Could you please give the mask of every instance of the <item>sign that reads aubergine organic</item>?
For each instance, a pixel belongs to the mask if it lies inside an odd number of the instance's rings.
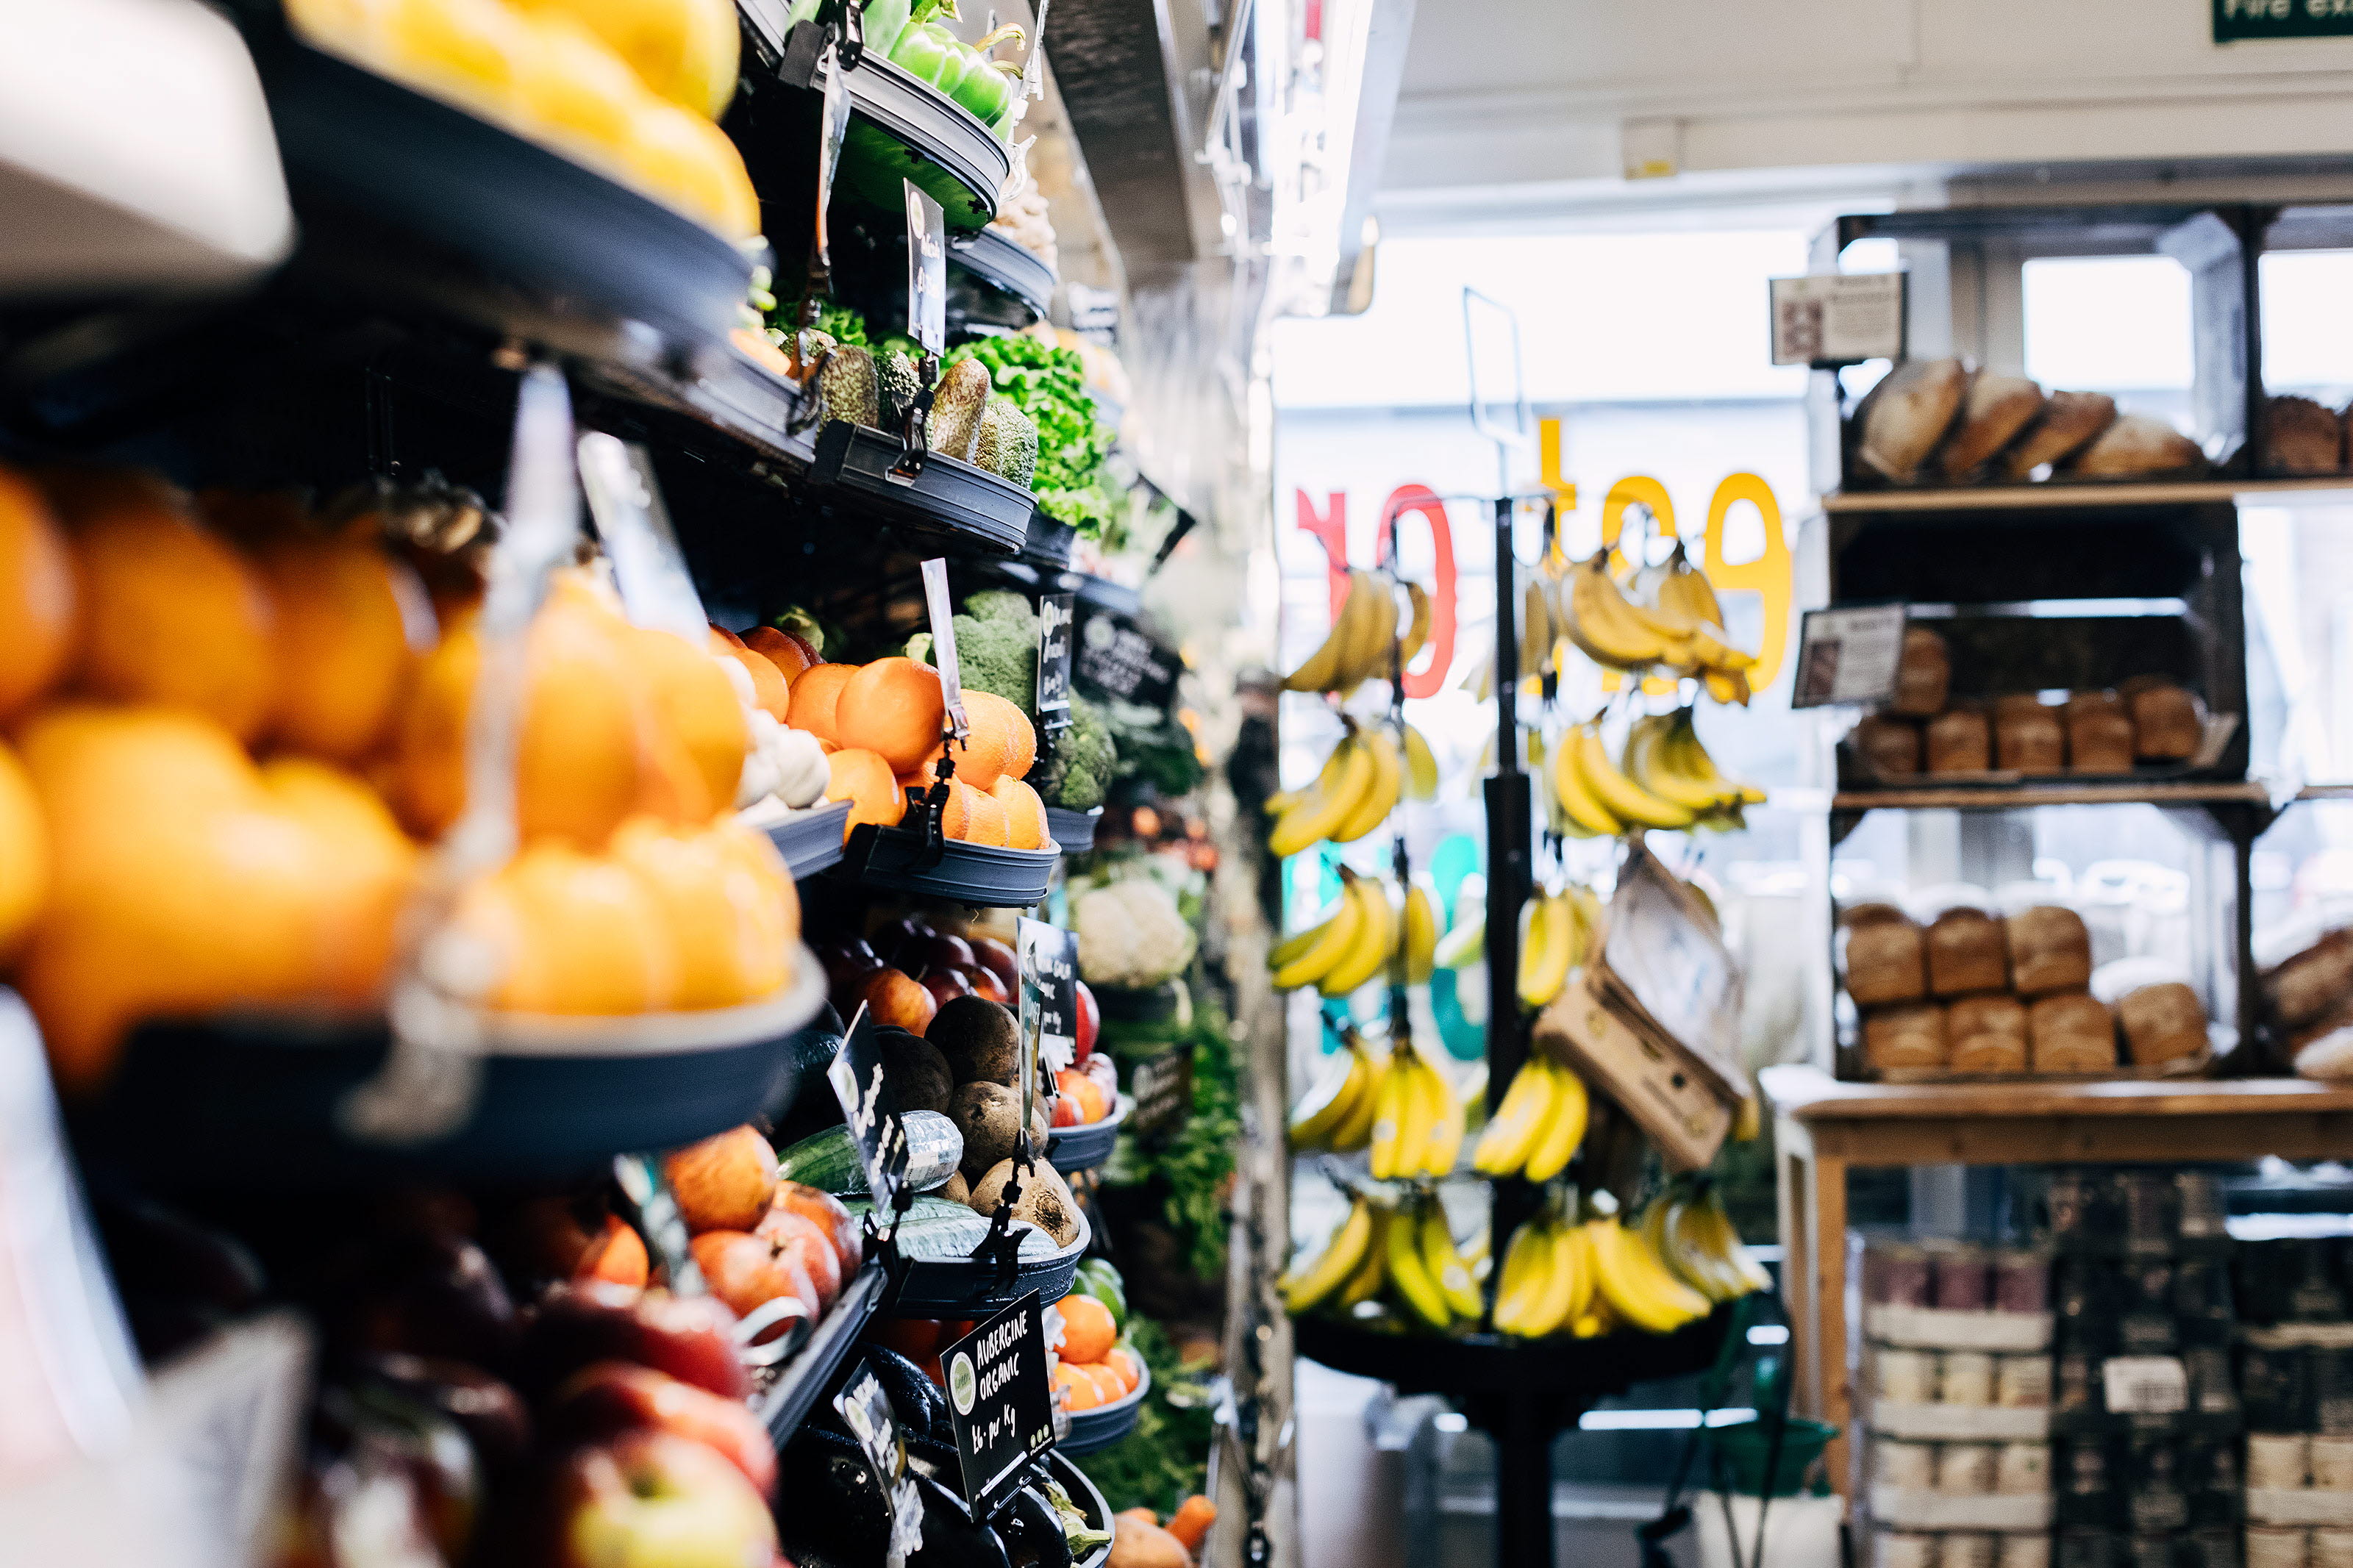
[[[1050,1384],[1044,1344],[1040,1293],[1033,1290],[944,1350],[942,1359],[965,1492],[976,1520],[988,1520],[1019,1486],[1030,1461],[1054,1443]]]
[[[2217,44],[2270,38],[2295,38],[2353,36],[2353,0],[2211,0],[2212,40]]]

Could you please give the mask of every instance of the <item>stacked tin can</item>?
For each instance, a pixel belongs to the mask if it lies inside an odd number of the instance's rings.
[[[2245,1413],[2246,1555],[2248,1568],[2353,1568],[2353,1241],[2344,1237],[2297,1236],[2246,1242],[2236,1252],[2238,1292],[2253,1321],[2242,1331],[2241,1386]]]
[[[1872,1533],[1872,1558],[1882,1568],[2048,1568],[2052,1510],[2049,1436],[2051,1321],[2047,1311],[2048,1257],[2038,1250],[1940,1240],[1925,1242],[1873,1241],[1863,1249],[1863,1479]]]
[[[2058,1568],[2237,1568],[2241,1551],[2241,1406],[2232,1368],[2236,1323],[2229,1239],[2219,1185],[2211,1173],[2178,1168],[2084,1167],[2051,1170],[2042,1208],[2053,1263],[2052,1465],[2056,1500],[2053,1557]]]

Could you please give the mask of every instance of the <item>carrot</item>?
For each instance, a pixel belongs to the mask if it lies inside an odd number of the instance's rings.
[[[1196,1494],[1186,1499],[1170,1519],[1166,1528],[1191,1552],[1198,1552],[1218,1515],[1217,1505],[1206,1496]]]

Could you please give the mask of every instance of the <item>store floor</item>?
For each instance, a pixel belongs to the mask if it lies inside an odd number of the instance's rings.
[[[1302,1361],[1296,1378],[1297,1459],[1303,1568],[1483,1568],[1493,1562],[1493,1451],[1486,1439],[1434,1399],[1395,1400],[1383,1385]],[[1637,1568],[1634,1528],[1658,1513],[1663,1483],[1684,1438],[1683,1429],[1639,1425],[1648,1419],[1672,1420],[1683,1384],[1642,1386],[1609,1405],[1600,1419],[1627,1421],[1625,1427],[1566,1433],[1555,1451],[1556,1562],[1583,1568]],[[1670,1545],[1677,1568],[1694,1568],[1697,1548],[1687,1532]]]

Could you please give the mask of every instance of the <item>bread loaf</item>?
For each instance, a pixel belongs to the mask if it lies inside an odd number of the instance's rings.
[[[2203,739],[2202,704],[2186,689],[2168,681],[2147,679],[2128,682],[2122,694],[2134,731],[2136,758],[2145,762],[2186,761],[2196,756]]]
[[[2089,983],[2092,971],[2091,940],[2085,922],[2074,910],[2060,906],[2037,906],[2010,916],[2003,922],[2013,988],[2021,995],[2031,996],[2084,988]]]
[[[1926,770],[1931,773],[1981,772],[1990,769],[1992,758],[1991,727],[1986,713],[1974,709],[1954,709],[1938,715],[1926,726],[1925,750]]]
[[[2105,395],[2063,391],[2053,393],[2043,404],[2040,414],[2001,458],[1999,467],[2003,477],[2015,483],[2029,480],[2038,468],[2061,462],[2103,432],[2116,418],[2116,402]]]
[[[2031,1069],[2038,1073],[2085,1073],[2113,1068],[2116,1063],[2114,1022],[2106,1007],[2087,994],[2073,993],[2042,997],[2028,1009]]]
[[[2025,1005],[2006,994],[1959,998],[1948,1005],[1946,1023],[1948,1064],[1955,1072],[1990,1073],[2023,1073],[2028,1064],[2028,1016]]]
[[[2266,398],[2259,423],[2263,472],[2276,475],[2309,475],[2336,473],[2343,468],[2345,433],[2337,414],[2310,398],[2289,395]]]
[[[1961,421],[1939,454],[1938,464],[1946,479],[1956,483],[1975,480],[1988,463],[2037,416],[2045,400],[2040,384],[2025,377],[1982,372],[1972,380],[1964,401]]]
[[[1996,767],[2029,774],[2052,774],[2065,770],[2064,732],[2057,713],[2031,696],[2021,700],[2006,699],[1997,707],[1993,722]]]
[[[1906,719],[1872,716],[1860,721],[1852,735],[1853,750],[1880,774],[1894,777],[1909,777],[1920,771],[1922,743],[1920,725]]]
[[[2294,1030],[2332,1015],[2353,993],[2353,930],[2340,929],[2328,931],[2311,946],[2279,963],[2260,977],[2259,984],[2270,1022],[2281,1030]]]
[[[1922,464],[1940,445],[1960,408],[1968,375],[1958,358],[1908,362],[1894,368],[1869,394],[1860,413],[1864,427],[1857,455],[1861,461],[1895,483],[1912,483]]]
[[[2063,710],[2069,771],[2080,773],[2129,773],[2135,763],[2134,728],[2121,700],[2112,693],[2098,692],[2072,695]]]
[[[1925,939],[1920,928],[1907,919],[1877,921],[1849,928],[1844,941],[1847,992],[1859,1006],[1867,1007],[1921,999],[1927,992]]]
[[[1965,907],[1949,910],[1936,918],[1926,932],[1927,971],[1930,994],[1941,998],[1974,993],[2007,990],[2010,984],[2006,952],[2000,926],[1991,916],[1977,909]]]
[[[1888,707],[1889,713],[1921,718],[1930,718],[1945,710],[1948,697],[1950,676],[1950,656],[1943,637],[1930,628],[1907,625],[1902,641],[1894,697]]]
[[[2126,415],[2117,418],[2063,466],[2071,476],[2090,479],[2123,479],[2200,472],[2205,467],[2204,456],[2197,445],[2164,421],[2147,416]]]
[[[1866,1014],[1862,1024],[1865,1061],[1874,1070],[1933,1068],[1946,1065],[1945,1008],[1932,1002],[1890,1006]]]
[[[2181,982],[2164,982],[2138,986],[2117,1000],[2116,1015],[2130,1061],[2137,1066],[2154,1066],[2200,1054],[2209,1045],[2206,1013],[2194,989]]]
[[[1899,906],[1888,902],[1873,900],[1845,906],[1838,915],[1837,924],[1841,929],[1851,930],[1866,925],[1888,921],[1910,923],[1910,918]]]

